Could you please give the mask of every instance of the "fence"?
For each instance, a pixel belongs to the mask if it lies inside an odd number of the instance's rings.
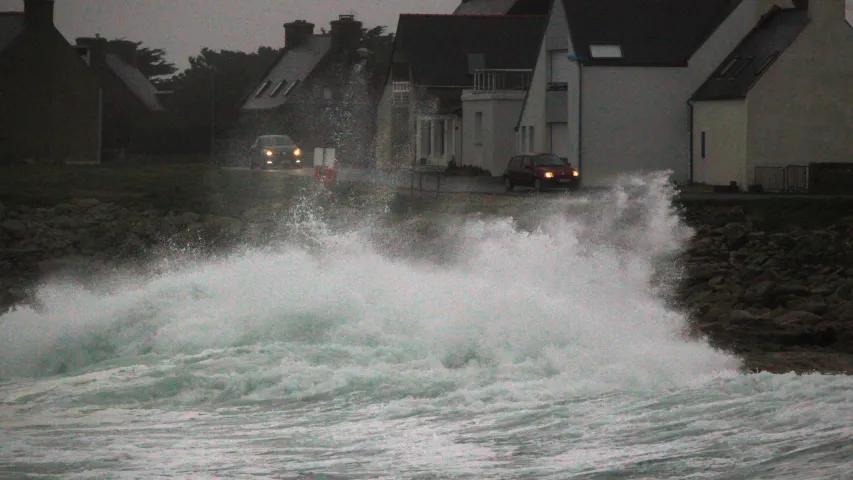
[[[809,191],[808,175],[808,166],[791,165],[783,167],[767,166],[755,166],[755,178],[754,185],[760,186],[761,190],[769,192],[801,193],[805,193]]]

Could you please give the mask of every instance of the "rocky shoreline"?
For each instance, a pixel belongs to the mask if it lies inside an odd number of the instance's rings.
[[[853,373],[853,207],[853,202],[818,203],[805,201],[809,208],[788,211],[785,206],[763,204],[727,204],[715,202],[682,205],[684,218],[696,231],[695,238],[681,259],[688,272],[678,289],[675,301],[690,315],[692,335],[706,337],[713,345],[736,353],[745,360],[745,368],[753,371]],[[226,251],[243,243],[263,244],[277,233],[272,220],[287,207],[275,204],[248,210],[238,218],[183,212],[134,209],[90,199],[79,199],[48,208],[0,205],[0,314],[13,305],[33,300],[28,288],[47,276],[69,275],[79,279],[92,278],[118,270],[150,269],[150,261],[171,250],[187,254]],[[793,215],[787,224],[778,217],[786,212]]]
[[[685,210],[685,218],[696,230],[695,238],[682,258],[687,268],[687,275],[679,290],[679,302],[691,313],[693,333],[707,337],[713,345],[735,352],[745,360],[745,368],[754,371],[844,373],[853,373],[853,225],[853,212],[848,201],[815,202],[802,211],[777,207],[770,212],[766,206],[757,206],[752,213],[742,205],[725,206],[719,205],[691,206]],[[786,214],[791,217],[789,223],[783,222]]]

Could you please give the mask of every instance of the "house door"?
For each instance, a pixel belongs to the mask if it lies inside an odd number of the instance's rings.
[[[436,116],[419,116],[416,136],[417,154],[417,160],[418,164],[441,165],[446,165],[454,154],[456,142],[455,135],[455,118],[451,116]]]
[[[550,137],[550,152],[564,159],[568,159],[570,155],[568,124],[566,123],[549,123]]]

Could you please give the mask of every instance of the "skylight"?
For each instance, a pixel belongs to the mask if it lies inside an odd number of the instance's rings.
[[[759,75],[763,74],[766,69],[777,59],[780,53],[779,51],[775,51],[774,53],[769,56],[761,66],[755,73],[755,75]]]
[[[596,44],[594,45],[590,45],[590,53],[593,58],[603,58],[618,59],[623,57],[621,45],[611,44]]]

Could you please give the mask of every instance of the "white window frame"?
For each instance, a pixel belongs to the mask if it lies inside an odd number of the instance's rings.
[[[450,158],[454,155],[456,144],[455,130],[457,118],[451,115],[421,115],[417,117],[416,138],[416,146],[417,162],[420,163],[421,158],[426,158],[429,164],[437,164],[446,165]],[[427,123],[429,126],[429,141],[427,144],[423,136]],[[441,151],[443,146],[443,151],[440,155],[437,152]],[[427,151],[423,151],[426,146]]]
[[[407,81],[394,81],[392,84],[392,91],[393,95],[392,104],[395,105],[408,105],[411,89],[411,83]]]

